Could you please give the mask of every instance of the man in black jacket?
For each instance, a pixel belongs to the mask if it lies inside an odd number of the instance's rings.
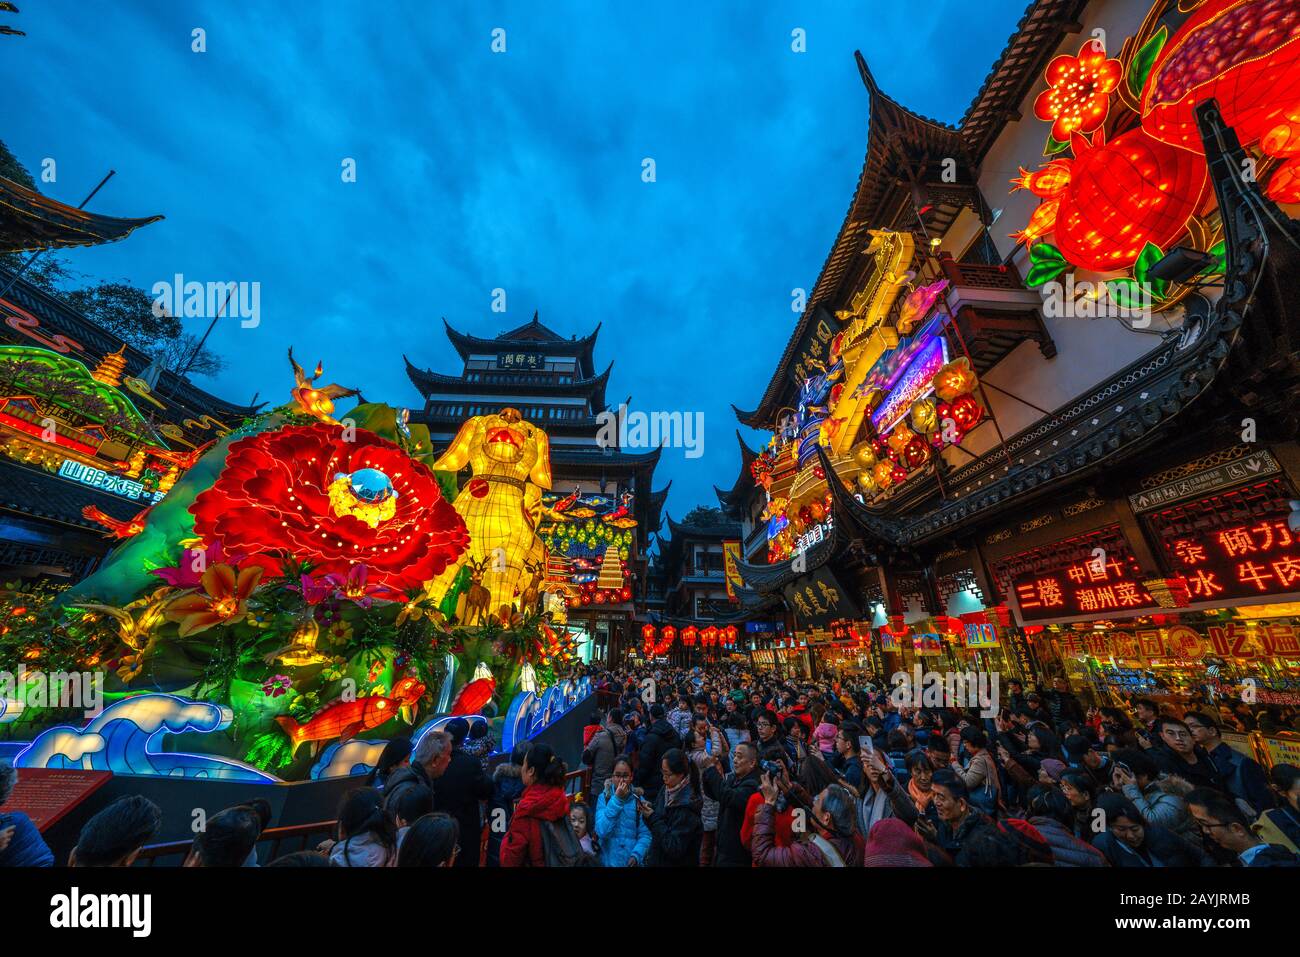
[[[460,748],[468,734],[469,722],[462,718],[455,718],[445,726],[451,737],[453,748],[445,771],[433,781],[434,811],[446,813],[455,818],[459,825],[461,853],[457,855],[455,867],[477,867],[479,863],[480,837],[482,829],[480,803],[492,797],[492,783],[485,773],[479,760]]]
[[[636,773],[636,784],[642,788],[647,801],[653,802],[663,785],[661,762],[664,755],[669,750],[682,747],[681,738],[665,718],[665,710],[662,704],[656,703],[650,707],[651,723],[640,746],[638,769]]]
[[[724,776],[721,757],[716,755],[714,764],[705,769],[702,783],[706,795],[719,803],[714,867],[739,866],[748,867],[752,865],[751,853],[742,842],[741,833],[749,800],[759,789],[762,777],[758,769],[758,751],[750,742],[741,742],[733,749],[731,757],[734,770]]]
[[[420,786],[433,790],[435,780],[445,772],[449,764],[453,748],[451,736],[444,731],[430,731],[420,738],[412,754],[410,764],[392,771],[384,787],[383,795],[386,808],[393,809],[398,793],[411,787]]]

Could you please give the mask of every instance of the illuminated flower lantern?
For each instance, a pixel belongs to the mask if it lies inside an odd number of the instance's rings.
[[[1101,127],[1107,116],[1110,95],[1116,90],[1123,75],[1123,67],[1120,61],[1108,58],[1104,46],[1098,39],[1086,42],[1077,56],[1061,55],[1052,60],[1046,72],[1048,87],[1035,101],[1034,110],[1037,119],[1053,123],[1051,135],[1057,142],[1067,142],[1075,132],[1089,133]]]
[[[943,366],[932,380],[932,386],[940,399],[946,402],[950,402],[959,396],[973,392],[978,384],[978,379],[967,358],[963,356]]]
[[[888,462],[880,462],[874,468],[872,472],[872,477],[877,487],[883,490],[890,488],[894,484],[893,469],[893,465]]]
[[[1065,259],[1077,266],[1101,272],[1123,269],[1133,265],[1148,242],[1165,250],[1182,233],[1202,202],[1208,187],[1208,170],[1203,158],[1150,137],[1142,128],[1134,128],[1108,143],[1102,143],[1100,131],[1092,144],[1077,133],[1072,142],[1076,155],[1068,188],[1062,193],[1054,228],[1056,244]]]
[[[455,498],[454,507],[463,519],[470,535],[468,558],[481,570],[481,585],[490,593],[488,608],[494,615],[501,607],[515,605],[522,581],[526,581],[525,561],[542,566],[546,549],[534,531],[540,517],[542,492],[550,489],[552,481],[547,433],[523,419],[518,410],[505,407],[496,414],[476,416],[466,421],[445,453],[432,465],[435,471],[458,472],[467,465],[473,474]],[[458,569],[448,569],[430,589],[435,596],[446,592]],[[595,601],[602,604],[610,599],[603,589],[595,591]]]
[[[970,431],[981,419],[984,412],[977,400],[972,395],[965,395],[958,398],[951,403],[951,413],[953,420],[963,433]]]
[[[900,455],[908,445],[915,438],[915,434],[908,428],[906,424],[901,423],[889,434],[888,443],[890,448]]]
[[[918,433],[927,434],[935,432],[939,425],[936,403],[928,397],[917,400],[912,406],[909,417],[912,428]]]
[[[1271,132],[1300,102],[1300,13],[1293,0],[1208,0],[1187,19],[1162,49],[1151,68],[1142,96],[1142,126],[1149,134],[1171,145],[1202,154],[1204,149],[1195,116],[1195,108],[1209,99],[1217,100],[1224,122],[1235,131],[1243,146],[1253,145]]]
[[[420,586],[451,568],[469,543],[465,524],[441,495],[440,487],[429,470],[392,443],[364,429],[344,430],[335,425],[318,423],[256,434],[231,443],[223,470],[214,484],[197,496],[189,511],[195,516],[194,535],[208,543],[220,542],[226,554],[248,555],[248,561],[278,575],[282,553],[314,564],[314,573],[347,579],[355,566],[365,565],[369,584],[395,595]]]
[[[683,646],[689,648],[695,645],[698,635],[698,630],[696,626],[691,625],[682,629],[681,634],[681,639]]]
[[[926,440],[919,436],[915,436],[905,448],[902,455],[904,464],[909,470],[914,470],[925,464],[930,456],[929,446]]]
[[[854,460],[859,467],[865,470],[873,468],[877,462],[877,457],[873,448],[870,443],[865,443],[857,448],[854,453]]]
[[[1038,171],[1030,172],[1022,167],[1018,178],[1012,180],[1013,192],[1024,188],[1043,199],[1056,199],[1069,184],[1072,161],[1068,159],[1056,159]]]
[[[860,489],[865,492],[871,492],[875,490],[877,486],[876,480],[871,470],[867,470],[860,473],[857,478],[857,482]]]

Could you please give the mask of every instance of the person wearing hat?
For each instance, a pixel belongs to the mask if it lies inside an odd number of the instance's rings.
[[[1071,768],[1082,771],[1092,776],[1099,788],[1105,787],[1110,783],[1112,767],[1110,757],[1093,749],[1086,738],[1081,735],[1070,735],[1064,739],[1063,748]]]
[[[1054,866],[1055,862],[1053,848],[1044,835],[1030,822],[1017,818],[1006,818],[996,823],[997,829],[1011,840],[1019,850],[1024,866]]]
[[[1060,783],[1062,776],[1068,768],[1065,763],[1056,759],[1048,758],[1040,763],[1038,780],[1040,784],[1052,786]]]
[[[935,866],[925,854],[925,844],[917,834],[898,818],[885,818],[875,823],[867,837],[863,857],[863,866],[868,867],[930,867]]]

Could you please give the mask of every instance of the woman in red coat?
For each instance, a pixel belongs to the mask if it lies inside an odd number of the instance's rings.
[[[548,745],[539,743],[531,746],[526,754],[522,770],[522,779],[525,787],[500,847],[500,862],[502,867],[545,866],[545,861],[540,822],[561,820],[569,813],[570,803],[563,786],[567,770],[565,765]]]

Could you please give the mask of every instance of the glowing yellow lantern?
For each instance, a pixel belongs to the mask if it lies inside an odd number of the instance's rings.
[[[913,404],[910,413],[911,427],[921,434],[930,434],[938,429],[938,419],[936,403],[931,398],[922,398]]]
[[[862,491],[867,492],[875,491],[877,484],[873,474],[869,469],[860,473],[857,478],[857,482]]]
[[[890,447],[901,455],[908,445],[916,435],[905,423],[900,423],[890,434],[887,440]]]
[[[886,462],[880,462],[874,468],[871,474],[878,488],[882,489],[888,489],[893,483],[893,467],[892,463]]]
[[[854,459],[858,466],[865,470],[871,469],[876,465],[878,458],[872,445],[868,442],[861,445],[854,454]]]

